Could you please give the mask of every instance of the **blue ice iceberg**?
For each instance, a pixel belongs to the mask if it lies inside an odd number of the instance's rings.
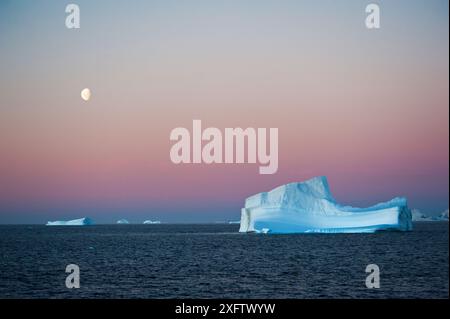
[[[370,233],[382,230],[390,230],[407,231],[412,230],[412,222],[411,213],[407,205],[406,199],[397,197],[389,201],[366,208],[358,208],[337,204],[331,193],[326,177],[321,176],[299,183],[292,183],[280,186],[270,191],[257,194],[246,199],[245,206],[241,211],[240,232],[281,233]]]
[[[49,226],[77,226],[92,225],[95,223],[90,218],[86,217],[85,218],[75,219],[76,220],[62,221],[48,221],[46,225]]]

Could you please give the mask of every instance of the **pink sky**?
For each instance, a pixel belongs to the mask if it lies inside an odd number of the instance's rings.
[[[320,5],[307,1],[301,5],[267,2],[254,11],[245,4],[210,4],[188,9],[181,3],[173,6],[141,4],[132,10],[119,1],[106,12],[94,4],[82,3],[84,23],[79,31],[66,30],[61,22],[61,10],[48,2],[39,7],[10,6],[4,12],[13,11],[17,20],[6,25],[0,36],[0,83],[0,222],[22,222],[31,215],[46,218],[76,214],[91,215],[105,221],[125,210],[137,218],[160,211],[160,219],[183,220],[184,216],[201,219],[237,218],[245,197],[288,182],[297,181],[325,174],[337,199],[346,204],[367,205],[405,195],[411,205],[433,214],[448,207],[449,148],[448,45],[448,2],[430,1],[429,5],[413,2],[406,8],[400,4],[384,4],[385,13],[382,28],[376,31],[364,29],[364,7],[362,3],[347,4],[346,11],[327,1],[328,10],[320,10]],[[279,127],[279,169],[275,175],[258,175],[258,165],[174,165],[169,159],[169,132],[176,127],[191,128],[193,119],[200,119],[205,127]],[[78,96],[84,87],[91,87],[92,99],[86,103]],[[406,18],[417,22],[407,26],[403,23]],[[120,16],[122,23],[107,24]]]

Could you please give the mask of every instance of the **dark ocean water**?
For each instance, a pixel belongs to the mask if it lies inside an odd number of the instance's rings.
[[[240,234],[236,225],[113,225],[77,227],[16,226],[0,226],[0,298],[448,298],[449,244],[449,223],[437,222],[433,223],[416,223],[414,231],[406,233],[274,235]],[[81,288],[68,290],[65,285],[65,266],[74,263],[80,267]],[[380,267],[381,285],[380,289],[366,289],[366,265],[375,263]]]

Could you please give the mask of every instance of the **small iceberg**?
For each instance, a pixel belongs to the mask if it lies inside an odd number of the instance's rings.
[[[440,214],[439,219],[442,221],[447,221],[448,223],[449,219],[449,211],[448,209],[446,210]]]
[[[412,209],[411,211],[412,217],[412,221],[416,222],[433,221],[432,217],[427,216],[427,215],[422,213],[420,210],[416,209]]]
[[[412,209],[411,211],[412,215],[412,221],[417,222],[425,222],[444,221],[449,221],[449,213],[448,209],[439,215],[437,216],[429,216],[425,214],[423,214],[420,210],[416,209]]]
[[[240,224],[240,221],[229,221],[228,224]]]
[[[397,198],[366,208],[358,208],[337,204],[331,193],[325,176],[313,178],[304,182],[292,183],[280,186],[270,191],[257,194],[246,199],[245,206],[241,211],[240,232],[273,233],[371,233],[386,230],[408,231],[412,230],[412,217],[405,198]]]
[[[154,221],[150,220],[146,220],[142,223],[145,224],[161,224],[161,221]]]
[[[116,222],[118,224],[129,224],[129,221],[125,219],[121,219]]]
[[[86,217],[78,219],[65,221],[48,221],[46,225],[47,226],[81,226],[92,225],[94,224],[93,220],[87,217]]]

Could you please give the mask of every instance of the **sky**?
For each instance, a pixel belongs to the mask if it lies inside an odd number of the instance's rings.
[[[359,0],[333,1],[248,1],[124,1],[74,0],[81,10],[81,29],[66,29],[65,1],[2,0],[0,4],[0,223],[39,223],[90,216],[98,223],[110,223],[124,217],[132,222],[154,219],[169,222],[206,222],[238,220],[246,197],[288,183],[326,175],[337,202],[355,206],[367,206],[399,196],[407,197],[409,206],[436,215],[449,207],[449,35],[448,0],[417,0],[377,1],[381,10],[381,29],[367,29],[365,8],[369,1]],[[193,119],[201,119],[203,127],[279,128],[279,169],[274,175],[260,175],[256,164],[173,164],[170,159],[170,131],[178,126],[192,130]],[[92,100],[84,102],[79,92],[86,87],[92,90]]]

